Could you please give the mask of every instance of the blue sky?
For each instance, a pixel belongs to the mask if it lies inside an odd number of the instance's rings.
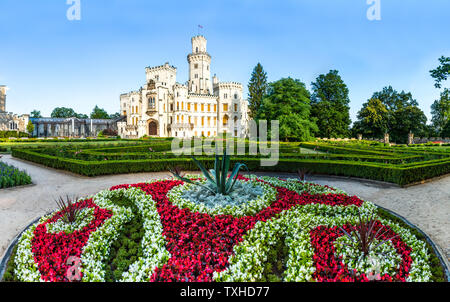
[[[239,81],[246,87],[253,67],[259,62],[263,64],[270,81],[289,76],[302,80],[308,86],[319,74],[338,69],[350,91],[352,120],[365,101],[375,92],[390,84],[399,91],[411,91],[429,118],[430,106],[439,95],[439,90],[435,89],[428,71],[438,66],[438,58],[443,55],[450,56],[449,19],[450,0],[381,0],[381,21],[369,21],[365,15],[369,6],[365,0],[208,0],[187,1],[117,0],[81,0],[81,21],[68,21],[66,17],[68,6],[65,0],[0,0],[0,84],[9,86],[6,110],[18,113],[27,113],[36,108],[48,117],[53,108],[59,106],[73,107],[77,112],[89,113],[96,104],[111,113],[119,111],[119,94],[139,88],[145,82],[145,66],[160,65],[167,61],[178,68],[178,83],[187,81],[188,67],[186,57],[190,50],[190,37],[197,34],[197,24],[203,25],[202,33],[208,40],[208,51],[213,56],[212,70],[222,81]]]

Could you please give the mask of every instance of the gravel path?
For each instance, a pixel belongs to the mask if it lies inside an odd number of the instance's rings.
[[[28,172],[32,178],[34,185],[16,188],[0,190],[0,256],[2,256],[13,238],[33,220],[56,209],[54,199],[60,195],[81,196],[88,196],[118,184],[142,182],[154,178],[164,178],[170,175],[166,172],[104,176],[92,178],[84,177],[48,168],[13,158],[9,155],[5,155],[1,160]],[[389,209],[404,217],[427,233],[444,252],[450,261],[450,177],[445,178],[428,183],[407,188],[401,188],[385,184],[351,179],[322,176],[313,176],[308,180],[321,184],[325,184],[342,189],[350,194],[355,195]],[[278,174],[278,176],[294,176],[286,174]]]

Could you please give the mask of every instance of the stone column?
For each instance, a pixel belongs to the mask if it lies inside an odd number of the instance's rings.
[[[384,142],[385,144],[389,144],[389,134],[387,133],[385,133],[384,138]]]
[[[357,137],[357,138],[360,142],[363,138],[362,134],[358,134]]]
[[[414,135],[411,131],[408,135],[408,145],[410,145],[414,144]]]

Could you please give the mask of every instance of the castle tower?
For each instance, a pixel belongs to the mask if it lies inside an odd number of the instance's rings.
[[[199,35],[194,37],[191,39],[192,47],[192,53],[188,55],[187,59],[189,64],[189,79],[188,84],[190,93],[207,94],[213,94],[212,85],[210,68],[211,60],[211,56],[207,52],[207,39],[203,36]]]
[[[5,112],[6,110],[6,93],[7,87],[2,85],[0,85],[0,112]]]

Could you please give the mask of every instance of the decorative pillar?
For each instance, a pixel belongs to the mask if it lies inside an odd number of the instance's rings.
[[[357,137],[357,138],[360,142],[363,138],[362,134],[358,134]]]
[[[385,144],[389,144],[389,134],[387,133],[385,133],[384,138],[384,142]]]

